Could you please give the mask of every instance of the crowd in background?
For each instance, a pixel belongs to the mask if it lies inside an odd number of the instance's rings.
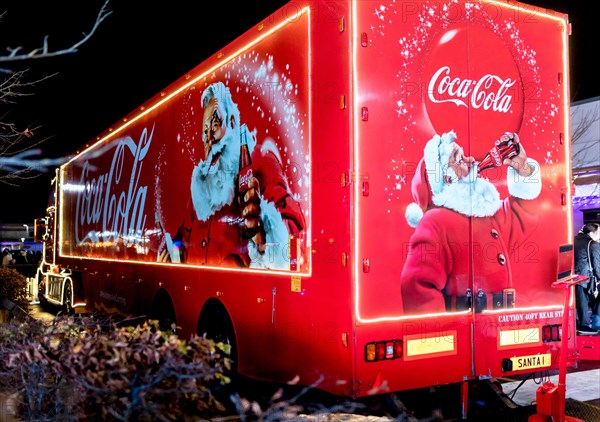
[[[36,271],[42,257],[41,251],[10,250],[6,248],[2,251],[2,268],[13,268],[26,277],[31,277],[35,276]]]

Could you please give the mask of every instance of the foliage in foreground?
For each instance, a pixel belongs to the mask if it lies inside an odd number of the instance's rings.
[[[27,295],[27,281],[26,277],[13,268],[6,268],[0,267],[0,301],[6,298],[24,310],[28,309],[29,303]]]
[[[210,385],[230,381],[223,374],[229,366],[226,347],[203,337],[194,336],[185,342],[173,334],[160,331],[156,322],[151,322],[135,327],[103,327],[86,318],[64,316],[55,318],[50,324],[31,319],[22,322],[14,321],[0,326],[0,394],[16,395],[21,417],[28,420],[125,420],[183,420],[190,417],[223,411],[223,406],[211,393]]]
[[[228,377],[224,375],[230,369],[229,346],[198,336],[193,336],[187,341],[180,340],[174,333],[159,330],[157,321],[151,321],[135,327],[120,327],[113,321],[91,316],[56,316],[50,323],[26,317],[24,320],[13,319],[0,326],[0,395],[16,397],[19,419],[33,421],[70,421],[89,420],[112,421],[135,421],[204,420],[211,417],[268,422],[288,421],[307,421],[308,414],[320,421],[332,414],[351,413],[365,408],[361,404],[347,401],[328,406],[321,403],[298,403],[300,398],[318,386],[319,382],[296,391],[292,397],[284,397],[284,391],[281,387],[272,395],[255,400],[244,398],[244,393],[234,392]],[[289,381],[291,388],[299,380]]]

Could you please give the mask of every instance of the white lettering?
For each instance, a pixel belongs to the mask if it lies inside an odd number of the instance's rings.
[[[491,110],[495,112],[506,113],[511,109],[512,96],[507,91],[515,85],[516,81],[509,78],[503,79],[496,75],[488,74],[483,76],[477,81],[468,79],[452,78],[450,75],[450,66],[443,66],[435,72],[428,84],[428,98],[434,103],[444,103],[449,102],[459,106],[467,107],[467,101],[475,109],[483,108],[485,110]]]
[[[115,245],[119,239],[124,239],[126,244],[140,245],[141,235],[145,231],[146,216],[144,209],[148,186],[138,186],[144,160],[152,140],[153,129],[149,136],[145,127],[137,144],[129,137],[119,140],[115,150],[109,171],[90,180],[90,164],[86,160],[81,174],[80,185],[86,187],[78,192],[75,219],[75,243],[80,244],[86,240],[92,243],[103,242],[111,242]],[[128,176],[124,172],[125,159],[130,156],[134,158]]]

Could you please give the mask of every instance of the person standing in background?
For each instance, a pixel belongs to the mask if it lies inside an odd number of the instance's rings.
[[[576,274],[588,276],[589,280],[576,285],[576,318],[578,331],[584,333],[592,333],[600,331],[600,297],[598,294],[598,281],[600,281],[600,225],[596,223],[586,223],[574,238],[574,248],[575,270]],[[589,308],[591,308],[591,322],[589,315]]]
[[[6,268],[14,266],[14,260],[12,255],[9,250],[5,248],[3,251],[2,258],[2,268]]]

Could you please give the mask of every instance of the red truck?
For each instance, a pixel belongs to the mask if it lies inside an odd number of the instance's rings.
[[[70,308],[158,319],[166,327],[175,322],[181,335],[200,334],[230,342],[238,372],[255,379],[313,384],[328,392],[355,397],[557,368],[563,335],[571,365],[575,360],[574,319],[564,328],[563,311],[573,316],[573,304],[563,307],[564,291],[552,285],[572,270],[558,273],[559,251],[572,243],[568,49],[570,25],[564,14],[511,1],[294,1],[284,6],[110,127],[57,170],[52,201],[46,217],[45,261],[39,272],[44,299]]]

